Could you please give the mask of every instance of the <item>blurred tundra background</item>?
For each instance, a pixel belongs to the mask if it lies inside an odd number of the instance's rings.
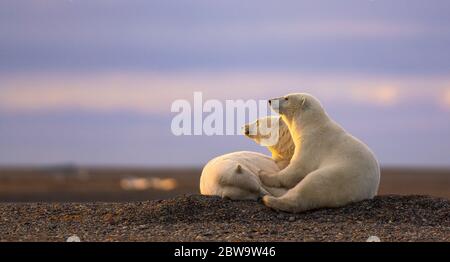
[[[0,7],[0,201],[61,200],[120,200],[160,198],[175,194],[196,192],[201,167],[214,156],[238,150],[268,151],[242,136],[174,136],[169,127],[175,114],[170,112],[171,103],[177,99],[192,100],[194,91],[202,91],[204,99],[264,99],[292,92],[310,92],[321,100],[331,116],[375,151],[383,168],[381,193],[428,194],[450,198],[450,2],[445,0],[357,0],[279,1],[133,0],[2,0]]]

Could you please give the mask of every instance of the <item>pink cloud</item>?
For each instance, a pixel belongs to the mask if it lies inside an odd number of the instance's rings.
[[[446,89],[443,93],[442,101],[443,101],[444,106],[448,108],[449,110],[450,108],[450,88]]]
[[[265,99],[294,92],[308,92],[314,94],[322,100],[332,103],[359,103],[376,106],[392,106],[402,102],[430,100],[437,104],[444,104],[450,107],[450,92],[445,87],[449,80],[444,78],[436,77],[421,78],[411,77],[388,77],[360,75],[343,75],[285,72],[209,72],[189,71],[191,72],[109,72],[93,74],[89,73],[53,73],[11,74],[2,76],[2,91],[0,97],[0,111],[21,111],[54,110],[70,108],[98,111],[110,111],[125,110],[146,113],[168,113],[172,102],[177,99],[183,99],[192,100],[193,91],[202,91],[204,99]]]

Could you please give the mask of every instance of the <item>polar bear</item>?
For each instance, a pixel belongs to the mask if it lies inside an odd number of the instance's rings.
[[[295,149],[295,145],[290,134],[288,127],[281,118],[280,116],[267,116],[267,117],[259,119],[251,123],[243,125],[243,131],[245,135],[260,145],[266,145],[268,150],[272,153],[272,159],[276,162],[280,170],[284,169],[289,163],[294,153]],[[267,141],[275,137],[271,134],[278,132],[276,137],[275,135],[276,143],[270,143],[273,141]],[[278,125],[274,125],[271,123],[278,123]]]
[[[290,188],[281,198],[267,195],[263,197],[263,203],[273,209],[291,212],[298,212],[325,207],[339,207],[349,203],[373,198],[377,193],[380,177],[380,168],[374,154],[367,146],[347,132],[329,117],[318,100],[309,94],[297,93],[269,100],[272,109],[280,114],[288,126],[295,145],[295,151],[290,163],[286,168],[275,174],[261,173],[260,178],[265,186]]]
[[[280,196],[287,191],[281,188],[264,187],[259,179],[258,174],[262,171],[272,173],[280,171],[277,165],[273,159],[261,153],[246,151],[240,151],[227,154],[214,158],[206,164],[202,172],[200,180],[200,192],[204,195],[215,195],[234,200],[256,200],[261,197],[268,194],[278,196]]]
[[[284,194],[287,190],[283,188],[271,187],[265,187],[261,184],[258,174],[262,172],[274,173],[279,171],[286,166],[293,154],[295,146],[291,138],[289,130],[279,116],[270,116],[261,118],[252,123],[243,126],[244,134],[256,142],[261,145],[267,145],[268,149],[272,152],[272,158],[259,153],[246,151],[236,152],[223,155],[215,158],[207,163],[202,172],[200,180],[200,193],[206,195],[215,195],[236,200],[256,200],[266,194],[277,196]],[[276,140],[268,139],[276,136]]]

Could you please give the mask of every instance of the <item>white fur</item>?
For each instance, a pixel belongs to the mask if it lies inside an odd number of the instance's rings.
[[[295,145],[289,132],[288,126],[285,123],[279,116],[269,116],[267,117],[261,118],[251,123],[244,125],[244,134],[255,142],[260,145],[267,145],[267,149],[271,152],[272,158],[277,164],[279,166],[280,170],[285,168],[289,163],[294,153],[295,149]],[[276,141],[271,142],[274,137]],[[274,123],[278,123],[275,126]],[[272,135],[276,133],[276,136]]]
[[[272,154],[272,158],[259,153],[245,151],[241,152],[236,152],[220,156],[207,163],[202,172],[200,183],[200,193],[206,195],[215,195],[236,200],[250,199],[255,200],[267,194],[275,196],[280,196],[288,190],[283,188],[271,187],[264,187],[261,182],[258,175],[265,172],[270,173],[278,172],[283,168],[287,166],[294,152],[295,147],[286,124],[281,120],[279,116],[268,116],[260,119],[243,127],[246,135],[260,145],[266,145]],[[276,137],[277,141],[268,141],[265,137]],[[260,124],[266,121],[278,124],[274,125]],[[240,165],[241,172],[237,172],[238,165]],[[260,128],[268,128],[262,132]],[[250,129],[252,132],[247,133]],[[265,136],[260,135],[265,134]]]
[[[256,200],[264,195],[268,194],[280,196],[287,190],[267,187],[263,188],[258,175],[261,171],[268,172],[278,172],[279,169],[275,162],[269,157],[260,153],[244,151],[227,154],[217,157],[207,163],[202,172],[200,180],[200,192],[204,195],[214,195],[235,200]]]
[[[373,198],[377,194],[380,176],[379,165],[373,153],[367,146],[347,132],[329,117],[318,100],[307,94],[298,93],[289,95],[271,100],[273,105],[278,105],[274,110],[280,114],[288,126],[295,145],[294,155],[287,167],[279,172],[271,175],[263,171],[259,176],[266,186],[290,188],[288,192],[280,197],[266,196],[263,199],[264,204],[272,208],[289,212],[298,212],[325,207],[339,207],[349,203]]]

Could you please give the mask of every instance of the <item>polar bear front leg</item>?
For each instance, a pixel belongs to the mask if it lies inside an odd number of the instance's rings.
[[[266,172],[261,172],[258,174],[263,184],[270,187],[275,187],[292,188],[296,186],[306,175],[302,168],[293,165],[289,165],[289,166],[277,173],[272,174],[264,173]]]
[[[280,172],[276,173],[268,173],[265,171],[260,171],[258,174],[259,177],[264,186],[269,187],[273,187],[278,188],[282,187],[281,182],[278,177]]]
[[[331,166],[318,169],[312,172],[294,187],[290,189],[281,197],[265,196],[263,197],[262,202],[267,206],[273,209],[288,212],[296,213],[319,208],[330,207],[339,207],[352,202],[363,199],[357,191],[359,187],[349,187],[349,183],[354,183],[354,176],[342,176],[348,173],[349,170],[345,168],[336,166]]]

